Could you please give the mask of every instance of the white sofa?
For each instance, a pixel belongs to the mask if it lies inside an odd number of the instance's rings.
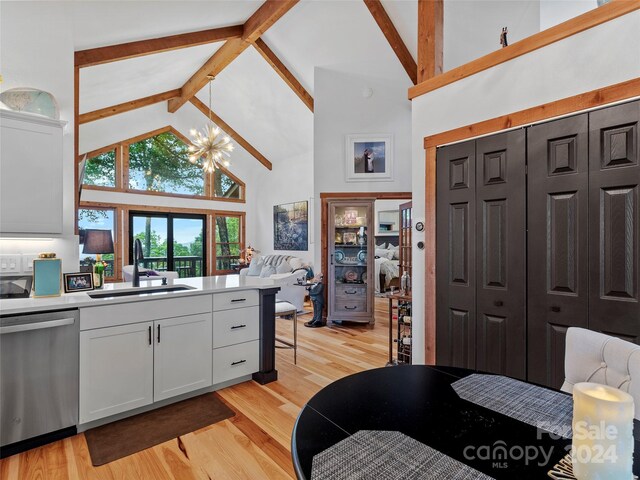
[[[297,257],[286,255],[267,255],[265,256],[254,256],[250,265],[239,272],[241,276],[258,276],[262,278],[269,278],[282,289],[276,294],[276,299],[280,301],[285,301],[294,305],[299,312],[304,311],[304,299],[307,293],[306,288],[302,286],[297,285],[299,279],[304,279],[307,274],[305,267],[311,268],[303,260]]]

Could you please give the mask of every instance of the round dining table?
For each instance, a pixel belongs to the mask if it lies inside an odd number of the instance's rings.
[[[477,372],[461,368],[418,365],[401,365],[374,369],[351,375],[328,385],[309,400],[298,416],[292,433],[292,458],[297,477],[301,479],[311,479],[314,457],[360,431],[380,431],[399,432],[465,465],[496,479],[548,479],[548,472],[570,451],[571,439],[558,435],[553,435],[527,423],[461,398],[452,387],[453,383]],[[640,464],[640,444],[635,435],[634,472],[637,476]],[[505,457],[491,454],[496,446],[504,446],[510,454]],[[640,422],[634,421],[634,431],[640,433]],[[349,467],[358,470],[355,458]],[[520,457],[521,452],[529,453]]]

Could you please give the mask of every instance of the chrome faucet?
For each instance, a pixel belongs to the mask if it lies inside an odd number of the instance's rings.
[[[142,246],[140,239],[135,239],[133,246],[133,267],[134,265],[132,285],[134,287],[140,287],[140,277],[138,261],[144,259],[143,253]]]

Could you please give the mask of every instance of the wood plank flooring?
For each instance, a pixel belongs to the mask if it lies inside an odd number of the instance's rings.
[[[304,328],[303,322],[310,319],[310,314],[298,317],[298,354],[297,365],[293,365],[293,350],[277,349],[278,381],[263,386],[251,381],[218,391],[219,396],[237,413],[234,417],[100,467],[92,467],[84,436],[80,434],[0,461],[0,480],[50,480],[73,479],[110,480],[150,480],[287,479],[295,478],[290,455],[291,434],[296,417],[306,401],[324,386],[347,375],[368,369],[385,366],[388,353],[388,300],[376,298],[376,322],[374,327],[355,325],[315,329]],[[278,319],[278,336],[292,337],[291,322]]]

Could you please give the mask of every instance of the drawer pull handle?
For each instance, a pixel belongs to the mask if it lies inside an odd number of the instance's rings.
[[[241,298],[239,299],[233,299],[232,298],[231,303],[242,302],[246,301],[246,298]]]
[[[558,306],[553,306],[550,308],[552,312],[556,312],[556,313],[561,311],[561,308]]]
[[[149,326],[148,329],[148,344],[151,345],[152,345],[152,326]]]
[[[231,363],[231,366],[233,366],[244,363],[247,361],[243,359],[244,360],[236,361]]]
[[[231,330],[235,329],[244,328],[247,326],[244,324],[240,324],[242,325],[237,325],[231,326]]]
[[[159,345],[160,341],[160,325],[158,325],[157,328],[157,342]]]
[[[350,310],[354,310],[358,307],[354,306],[352,307],[346,306],[343,308]]]
[[[494,305],[497,307],[500,307],[504,305],[503,301],[497,300],[498,301],[494,301]]]
[[[345,294],[350,294],[348,295],[357,294],[357,290],[345,290]]]

